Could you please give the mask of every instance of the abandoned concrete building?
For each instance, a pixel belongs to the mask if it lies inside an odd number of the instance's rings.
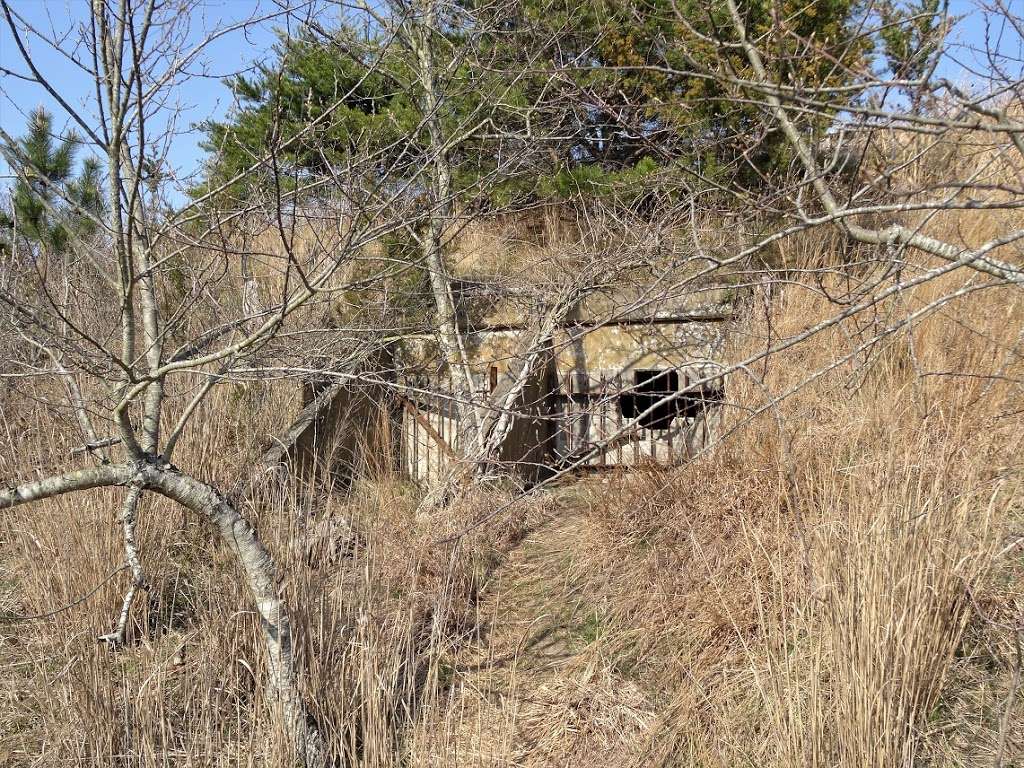
[[[604,468],[649,462],[678,463],[701,448],[715,429],[717,407],[725,393],[717,362],[730,312],[727,302],[690,297],[650,301],[639,288],[628,295],[620,287],[613,295],[594,293],[581,301],[572,317],[557,328],[546,360],[515,406],[516,419],[503,447],[501,458],[527,480],[536,480],[562,468]],[[411,479],[423,481],[433,478],[459,450],[448,441],[458,439],[458,422],[451,398],[443,394],[446,388],[426,381],[407,396],[416,413],[407,412],[402,425],[402,468]],[[478,391],[499,396],[508,389],[532,330],[526,321],[502,321],[503,316],[523,317],[522,309],[488,311],[480,321],[466,324],[467,351]],[[441,391],[441,396],[422,395],[423,391]]]
[[[725,383],[718,360],[732,310],[722,291],[652,299],[648,290],[619,288],[612,294],[592,293],[580,301],[571,317],[557,327],[543,361],[515,404],[513,424],[501,448],[501,461],[528,484],[564,469],[598,469],[650,463],[679,463],[701,449],[716,432]],[[402,359],[386,366],[404,373],[390,384],[337,386],[328,412],[314,421],[300,439],[302,455],[330,463],[348,476],[382,461],[417,483],[430,484],[461,454],[458,411],[449,378],[439,369],[437,352],[429,337],[411,340],[394,353]],[[534,331],[529,308],[507,299],[481,300],[478,289],[472,301],[474,318],[467,311],[460,320],[475,391],[496,403],[509,388]]]

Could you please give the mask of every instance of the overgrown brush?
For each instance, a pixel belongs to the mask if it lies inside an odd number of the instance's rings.
[[[956,286],[949,281],[933,283],[878,308],[872,317],[845,323],[732,379],[730,435],[713,453],[680,470],[622,476],[611,491],[597,490],[590,516],[587,573],[612,622],[601,643],[616,665],[625,662],[652,692],[668,700],[644,760],[666,765],[892,766],[973,764],[976,759],[1008,761],[1023,748],[1017,718],[1003,716],[1019,704],[1013,673],[1021,612],[1018,557],[1021,510],[1021,434],[1016,416],[1024,407],[1019,330],[1024,322],[1024,300],[1013,289],[990,289],[947,305],[913,325],[900,327],[901,318]],[[790,288],[765,320],[751,319],[732,354],[742,358],[763,342],[762,332],[780,341],[834,311],[824,295]],[[979,711],[964,712],[964,686],[986,692]],[[783,400],[767,399],[780,391],[793,393]],[[959,735],[969,730],[976,735],[968,744]]]
[[[131,622],[129,646],[114,652],[95,642],[117,615],[122,577],[109,571],[121,558],[118,529],[110,524],[118,504],[118,493],[100,490],[76,497],[73,505],[59,498],[6,514],[3,527],[4,609],[11,615],[39,614],[70,605],[37,622],[0,625],[6,698],[0,710],[5,765],[284,765],[289,753],[273,721],[274,705],[264,697],[265,662],[256,615],[245,608],[244,586],[235,578],[231,561],[197,522],[167,503],[148,498],[137,536],[151,584]],[[499,500],[492,494],[470,497],[433,520],[416,520],[417,491],[385,473],[362,481],[348,491],[332,491],[332,478],[311,476],[289,488],[272,484],[247,503],[247,512],[280,559],[283,589],[302,643],[303,683],[333,754],[366,767],[398,765],[408,752],[404,732],[420,710],[431,705],[437,690],[438,662],[475,625],[474,596],[483,578],[541,509],[537,504],[522,505],[498,527],[479,530],[455,547],[436,542],[477,519]],[[193,454],[181,453],[179,461],[195,472],[227,485],[258,445],[255,435],[273,434],[297,407],[297,386],[284,384],[226,388],[205,403]],[[26,456],[57,455],[71,447],[46,442],[48,431],[39,428],[39,446],[23,445]],[[239,401],[258,396],[262,408],[239,410]],[[270,414],[267,422],[253,423],[253,413]]]
[[[333,752],[363,766],[561,765],[816,766],[1009,765],[1024,752],[1020,703],[1022,467],[1024,296],[954,273],[897,295],[730,376],[723,442],[683,468],[646,469],[580,485],[569,505],[580,515],[575,556],[557,588],[587,603],[595,625],[577,633],[576,662],[538,688],[508,660],[508,696],[491,709],[475,711],[459,698],[454,657],[490,617],[478,616],[476,598],[490,571],[544,512],[547,498],[519,505],[452,544],[437,543],[489,515],[509,497],[488,489],[428,518],[415,515],[418,491],[383,472],[339,493],[326,476],[272,488],[245,509],[281,560],[283,587],[302,641],[303,686]],[[133,617],[130,646],[116,653],[96,644],[119,609],[124,576],[109,569],[123,557],[115,517],[120,494],[106,489],[6,512],[0,525],[4,614],[49,614],[36,621],[0,625],[0,759],[14,765],[283,765],[286,753],[261,682],[267,677],[257,624],[228,561],[197,522],[163,501],[147,498],[137,536],[151,586]],[[881,277],[861,254],[806,235],[782,242],[776,263],[788,287],[755,295],[737,327],[727,357],[736,361],[797,336]],[[297,386],[241,382],[220,388],[202,406],[179,464],[224,488],[298,406]],[[1,395],[20,408],[4,409],[2,473],[16,477],[54,465],[74,447],[60,441],[70,414],[27,404],[45,400],[27,387]],[[929,232],[960,242],[980,242],[994,231],[991,219],[962,211],[916,221]],[[909,186],[927,186],[925,161],[912,167]]]

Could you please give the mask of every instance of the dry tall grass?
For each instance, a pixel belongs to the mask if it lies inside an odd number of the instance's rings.
[[[904,319],[974,279],[957,274],[925,285],[759,364],[744,377],[734,375],[730,395],[734,433],[715,453],[680,471],[620,478],[616,491],[599,491],[589,507],[586,544],[591,599],[603,607],[607,631],[596,649],[613,668],[629,668],[663,706],[660,726],[643,736],[647,749],[637,764],[823,766],[1009,765],[1024,757],[1016,651],[1024,608],[1020,560],[1022,440],[1019,415],[1024,412],[1024,297],[1014,288],[988,288],[952,301],[907,326]],[[734,360],[797,334],[837,311],[821,291],[793,287],[777,299],[768,317],[754,317],[734,339]],[[928,223],[932,231],[952,238],[981,239],[992,220],[946,215]],[[833,296],[844,288],[840,279],[823,278]],[[816,252],[816,264],[827,264],[830,255]],[[781,403],[766,395],[791,392]]]
[[[3,698],[0,707],[0,763],[7,765],[285,765],[287,753],[263,689],[266,673],[259,626],[230,560],[203,525],[164,500],[147,497],[137,536],[151,587],[135,614],[129,648],[113,653],[94,640],[115,620],[124,578],[106,579],[123,555],[115,520],[119,494],[103,490],[6,512],[2,531],[4,615],[44,613],[103,586],[85,603],[37,622],[0,624]],[[362,766],[391,766],[402,761],[405,725],[432,700],[439,656],[474,625],[472,594],[541,507],[522,505],[514,517],[453,547],[429,547],[439,535],[460,529],[496,499],[469,497],[442,519],[416,519],[417,493],[396,478],[380,475],[336,496],[314,478],[308,483],[315,493],[296,488],[266,495],[247,511],[277,556],[301,649],[305,689],[334,752]],[[298,406],[296,384],[227,386],[203,406],[180,466],[225,487],[258,446],[257,435],[273,434]],[[42,468],[68,454],[49,424],[56,417],[40,409],[34,428],[21,427],[36,441],[15,443],[9,431],[5,455],[29,457]]]
[[[953,766],[1010,764],[1024,760],[1021,690],[1013,683],[1024,604],[1020,553],[1024,295],[1010,288],[979,288],[905,325],[908,315],[976,279],[959,273],[908,291],[731,378],[728,441],[689,466],[667,472],[653,469],[581,484],[553,510],[550,497],[519,506],[454,547],[429,545],[499,503],[484,493],[428,520],[415,517],[416,491],[388,475],[367,479],[344,495],[295,487],[261,499],[247,511],[281,562],[285,590],[299,630],[305,690],[334,750],[361,766],[568,765],[610,766]],[[152,586],[135,616],[130,647],[114,654],[94,642],[115,618],[125,575],[105,581],[121,558],[116,491],[103,490],[14,509],[0,519],[2,613],[45,613],[102,586],[88,601],[36,622],[0,624],[0,763],[16,766],[284,766],[285,753],[262,689],[265,673],[257,626],[230,562],[201,524],[161,500],[147,499],[137,536]],[[481,589],[523,535],[545,516],[570,510],[575,518],[561,534],[573,557],[549,556],[540,589],[574,611],[566,630],[568,661],[537,671],[524,659],[497,659],[497,643],[483,629],[501,615],[502,593],[478,610]],[[177,461],[188,471],[226,487],[256,449],[257,437],[276,433],[298,404],[294,385],[252,383],[226,386],[204,405]],[[56,465],[67,456],[68,414],[31,403],[29,390],[3,394],[20,408],[3,410],[0,473],[13,477]],[[825,273],[820,284],[778,293],[737,327],[729,355],[739,360],[836,312],[820,287],[843,290],[849,281]],[[974,243],[1002,222],[961,211],[925,221],[931,233]],[[782,264],[795,271],[837,263],[828,245],[811,237],[783,244]],[[479,689],[462,653],[470,645],[501,682],[501,696]],[[765,394],[792,393],[772,403]]]

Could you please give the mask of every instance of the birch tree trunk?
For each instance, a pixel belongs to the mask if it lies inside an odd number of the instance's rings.
[[[93,467],[20,485],[0,491],[0,510],[76,491],[102,487],[132,485],[132,489],[149,490],[173,500],[209,521],[217,531],[226,547],[235,557],[257,609],[268,658],[268,689],[271,701],[280,707],[285,731],[305,766],[326,766],[326,748],[318,729],[310,717],[299,691],[288,611],[278,592],[276,565],[250,523],[212,486],[171,468],[136,462],[125,464]]]
[[[443,356],[451,374],[460,420],[460,435],[464,454],[471,454],[480,444],[480,417],[477,397],[466,355],[464,341],[459,325],[451,278],[444,260],[444,236],[453,214],[452,187],[447,141],[442,120],[444,97],[434,54],[434,36],[438,34],[439,0],[419,0],[415,7],[416,15],[411,22],[413,27],[409,39],[415,55],[421,91],[422,120],[427,133],[429,212],[426,236],[422,238],[423,257],[428,270],[432,294],[436,310],[437,333]]]

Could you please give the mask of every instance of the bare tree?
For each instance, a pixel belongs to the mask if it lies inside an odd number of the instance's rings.
[[[1013,224],[972,246],[928,234],[930,222],[947,210],[1014,211],[1024,204],[1022,185],[994,187],[986,178],[987,164],[1008,163],[1020,171],[1024,150],[1021,74],[999,59],[984,92],[970,93],[921,66],[915,80],[891,79],[864,65],[837,84],[794,80],[774,43],[785,39],[806,56],[827,56],[814,40],[798,39],[783,17],[752,32],[743,3],[725,0],[726,23],[698,24],[675,7],[665,17],[689,33],[655,71],[713,82],[757,117],[743,124],[750,145],[781,134],[793,162],[770,176],[757,167],[763,187],[709,180],[682,163],[649,178],[646,196],[578,206],[576,254],[542,275],[536,262],[503,279],[502,290],[523,298],[536,314],[521,337],[505,386],[486,393],[474,381],[451,260],[458,235],[476,217],[470,202],[550,148],[565,121],[543,136],[537,129],[538,105],[512,105],[511,90],[525,72],[558,86],[588,61],[543,61],[519,50],[518,73],[501,72],[473,107],[455,116],[454,100],[483,81],[460,78],[462,68],[493,74],[501,66],[487,47],[487,16],[441,0],[361,5],[360,10],[405,57],[403,70],[383,73],[415,95],[417,124],[398,142],[401,162],[385,150],[355,151],[319,178],[304,175],[284,160],[289,145],[316,137],[332,110],[288,136],[275,121],[264,152],[242,173],[176,210],[166,201],[166,147],[175,130],[170,94],[187,82],[193,65],[211,41],[265,17],[210,31],[196,42],[175,19],[187,18],[191,4],[93,0],[79,56],[52,31],[35,29],[5,0],[0,0],[5,20],[29,79],[57,102],[105,168],[106,215],[93,217],[97,232],[60,255],[18,241],[0,270],[2,325],[15,342],[3,353],[72,413],[82,450],[41,479],[11,478],[0,492],[0,509],[103,486],[125,488],[119,519],[130,580],[114,628],[100,639],[116,647],[128,641],[132,604],[147,584],[135,530],[148,495],[166,496],[208,522],[235,559],[261,618],[270,671],[268,683],[299,754],[313,765],[326,762],[322,740],[301,696],[292,634],[274,559],[241,508],[252,485],[248,475],[227,486],[191,475],[172,462],[204,400],[221,384],[253,377],[323,377],[335,382],[304,409],[289,435],[303,429],[344,382],[373,376],[358,367],[373,351],[424,333],[436,337],[458,406],[463,455],[431,497],[441,503],[495,471],[526,387],[555,352],[557,332],[590,293],[627,284],[642,294],[638,299],[620,291],[603,319],[609,322],[635,301],[652,306],[671,297],[728,288],[739,306],[757,292],[769,304],[779,286],[799,285],[826,294],[822,273],[849,279],[832,315],[787,338],[769,337],[759,354],[719,364],[700,385],[733,373],[755,377],[754,366],[918,286],[954,274],[968,277],[939,298],[873,330],[852,355],[973,291],[1023,283],[1019,254],[1024,231]],[[344,328],[321,319],[344,292],[375,289],[416,268],[426,270],[433,311],[426,327],[409,328],[384,300],[361,304],[364,315]],[[995,149],[982,163],[909,189],[891,189],[898,172],[943,144],[995,136]],[[834,232],[856,249],[849,265],[801,271],[771,268],[766,257],[780,243],[806,232]],[[46,44],[90,75],[89,109],[79,108],[47,74],[28,39]],[[453,155],[472,141],[503,148],[493,168],[459,189]],[[394,232],[410,236],[419,248],[410,259],[365,258],[382,237]],[[0,141],[10,166],[35,183],[50,183],[1,128]],[[270,13],[292,16],[330,45],[309,4]],[[740,422],[772,412],[795,388],[746,407]],[[910,108],[881,96],[897,88],[926,95]],[[232,200],[232,185],[258,179],[259,195]],[[280,462],[284,449],[277,445],[243,475]],[[275,242],[270,249],[241,232],[252,221]],[[567,112],[585,111],[570,88],[559,92]],[[650,127],[624,119],[622,129],[641,141]],[[1008,7],[991,7],[1022,34]],[[725,142],[713,126],[698,142]],[[497,105],[523,119],[502,124]],[[752,147],[740,147],[734,162],[748,163]],[[798,388],[825,373],[808,369]],[[853,37],[878,33],[869,20]],[[379,72],[384,64],[370,56],[367,71]],[[582,454],[563,473],[586,462]],[[271,276],[257,281],[257,266]]]
[[[23,343],[45,354],[41,361],[30,355],[25,364],[35,377],[63,382],[84,443],[73,464],[37,481],[9,479],[0,495],[0,509],[97,487],[118,486],[127,489],[120,516],[131,581],[113,631],[99,638],[114,646],[124,645],[133,601],[146,584],[134,531],[147,493],[167,497],[208,521],[234,559],[260,616],[270,673],[267,683],[298,754],[314,765],[326,760],[322,740],[300,695],[289,615],[280,593],[274,559],[233,498],[173,464],[174,454],[202,402],[216,386],[248,371],[273,371],[274,342],[304,313],[309,318],[349,284],[346,269],[368,243],[403,223],[402,187],[364,171],[380,169],[375,157],[353,157],[330,195],[336,202],[335,227],[317,233],[313,246],[301,252],[297,244],[301,193],[314,194],[319,187],[284,190],[275,159],[294,136],[272,142],[246,173],[274,177],[273,209],[263,228],[279,235],[277,254],[247,253],[242,257],[271,259],[274,276],[257,301],[249,264],[242,263],[243,301],[219,301],[210,289],[235,271],[240,255],[224,236],[260,207],[224,211],[215,205],[221,187],[176,211],[163,204],[161,179],[170,180],[164,153],[177,128],[172,99],[211,42],[234,31],[294,12],[287,7],[195,36],[188,27],[191,4],[95,0],[80,35],[80,47],[71,47],[60,31],[36,29],[7,2],[0,7],[25,69],[24,76],[55,100],[105,167],[106,216],[94,217],[97,234],[73,244],[66,259],[15,239],[0,292],[5,322]],[[35,46],[46,46],[88,74],[94,92],[84,110],[48,74]],[[326,350],[335,367],[366,350],[367,335],[338,345],[338,331],[325,331],[308,345],[284,344],[293,358],[320,359]],[[12,169],[36,184],[49,184],[46,174],[31,163],[12,136],[0,129],[3,151]],[[176,285],[171,273],[183,267],[192,284]],[[53,193],[67,197],[67,191],[54,184]],[[15,347],[11,361],[24,356]],[[103,309],[116,306],[115,318]]]

